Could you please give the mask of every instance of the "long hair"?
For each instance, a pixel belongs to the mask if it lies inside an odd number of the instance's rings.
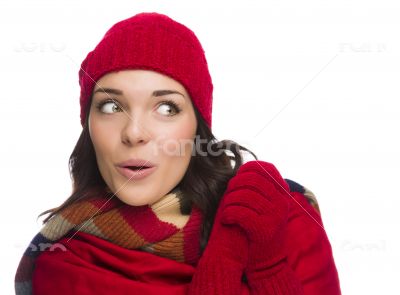
[[[257,159],[257,156],[250,150],[231,140],[226,140],[218,141],[195,107],[194,109],[198,124],[194,142],[195,154],[191,156],[190,162],[186,172],[182,179],[177,185],[185,198],[181,200],[181,210],[182,214],[190,214],[192,205],[196,205],[201,211],[203,215],[203,222],[201,226],[200,251],[202,253],[206,247],[211,231],[218,206],[230,179],[236,174],[237,170],[243,163],[242,150],[249,152]],[[94,196],[105,188],[106,184],[99,171],[92,141],[90,137],[88,125],[88,119],[89,115],[87,113],[85,124],[78,140],[69,159],[69,170],[72,182],[72,194],[59,206],[42,212],[38,217],[50,213],[43,221],[43,225],[56,214],[65,208],[76,202],[84,200]],[[199,151],[203,155],[197,155]],[[228,151],[233,155],[226,154]],[[233,160],[234,166],[231,165]]]

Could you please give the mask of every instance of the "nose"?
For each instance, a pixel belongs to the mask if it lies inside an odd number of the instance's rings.
[[[147,143],[150,137],[149,131],[145,128],[146,124],[143,119],[141,119],[140,115],[136,115],[134,116],[126,117],[126,122],[124,123],[124,127],[122,131],[121,138],[122,142],[127,145],[131,145],[135,146],[135,145]]]

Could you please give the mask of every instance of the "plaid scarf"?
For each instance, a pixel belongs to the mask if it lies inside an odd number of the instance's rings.
[[[80,231],[91,234],[128,249],[134,249],[148,252],[182,262],[194,265],[199,261],[199,235],[202,216],[200,210],[193,206],[190,215],[181,214],[179,201],[182,197],[182,192],[176,188],[152,205],[136,206],[131,206],[124,203],[111,193],[100,194],[87,200],[79,201],[65,208],[47,221],[38,234],[34,237],[21,258],[15,277],[15,290],[17,295],[25,295],[32,294],[32,276],[35,266],[35,261],[42,251],[51,250],[66,247],[57,241],[69,235],[72,240],[75,232]]]

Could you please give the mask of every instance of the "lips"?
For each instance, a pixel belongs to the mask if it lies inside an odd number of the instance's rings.
[[[149,168],[156,166],[155,164],[148,160],[137,158],[132,158],[134,159],[129,159],[129,160],[118,163],[117,166],[123,168],[128,168],[132,170],[146,169]]]
[[[133,158],[116,164],[117,167],[116,167],[119,173],[126,178],[130,180],[140,180],[148,176],[153,173],[156,169],[156,165],[152,162],[148,160],[137,158]]]
[[[131,169],[124,167],[117,167],[118,172],[123,176],[129,180],[140,180],[152,174],[152,173],[158,168],[154,166],[152,167],[144,168],[136,170]]]

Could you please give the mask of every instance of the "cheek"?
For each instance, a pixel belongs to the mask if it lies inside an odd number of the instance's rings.
[[[176,158],[173,160],[181,161],[185,161],[189,159],[192,151],[195,132],[195,127],[186,124],[186,128],[181,127],[173,129],[165,130],[162,135],[164,139],[158,144],[162,154],[167,157],[172,158]]]
[[[96,155],[97,158],[104,158],[110,150],[112,141],[111,138],[112,134],[109,133],[107,129],[92,121],[89,127],[89,131],[90,135]]]

